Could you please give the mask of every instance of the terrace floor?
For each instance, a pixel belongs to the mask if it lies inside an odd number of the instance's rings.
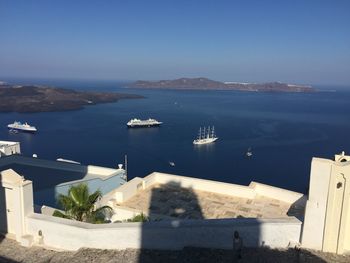
[[[209,192],[195,190],[171,185],[164,185],[156,184],[144,190],[140,190],[137,194],[128,200],[120,204],[121,206],[140,210],[147,214],[162,215],[166,217],[173,217],[183,219],[204,219],[227,218],[237,218],[241,217],[248,218],[280,218],[287,217],[287,213],[290,209],[290,204],[279,200],[268,198],[264,196],[257,196],[253,199],[242,198]],[[298,213],[298,211],[293,212]]]

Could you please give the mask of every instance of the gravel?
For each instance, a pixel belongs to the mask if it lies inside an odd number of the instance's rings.
[[[8,239],[0,240],[0,262],[15,262],[38,263],[60,263],[67,262],[71,263],[90,262],[94,262],[98,263],[109,262],[134,263],[139,262],[144,263],[153,262],[151,263],[164,262],[168,263],[177,262],[208,262],[212,263],[221,262],[234,262],[232,252],[228,250],[214,249],[190,248],[185,248],[180,251],[148,250],[127,249],[125,250],[108,250],[85,248],[73,252],[69,251],[60,252],[38,247],[26,248],[19,245],[15,241]],[[346,263],[350,262],[350,255],[345,256],[308,250],[301,250],[291,249],[279,250],[264,248],[245,248],[242,253],[242,258],[239,262],[258,262],[275,263],[279,262],[283,263],[290,262],[333,262]]]

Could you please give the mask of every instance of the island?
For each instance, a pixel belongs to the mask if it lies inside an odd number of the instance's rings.
[[[206,78],[200,77],[202,78],[181,78],[173,80],[147,81],[136,81],[127,87],[134,88],[141,88],[164,89],[191,90],[235,90],[239,91],[262,92],[313,92],[317,91],[311,86],[290,84],[278,82],[260,83],[250,83],[228,82],[222,82],[213,80]]]
[[[121,99],[132,99],[145,98],[138,95],[109,92],[96,92],[78,91],[70,89],[44,86],[30,85],[13,85],[2,82],[0,84],[0,112],[18,112],[22,113],[27,112],[43,112],[62,111],[77,110],[81,109],[87,105],[92,105],[102,103],[106,103],[115,102]]]

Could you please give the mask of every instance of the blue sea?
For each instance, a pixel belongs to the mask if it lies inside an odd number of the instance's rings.
[[[125,84],[109,81],[93,81],[33,80],[17,81],[17,83],[28,84],[44,84],[81,90],[110,91],[144,95],[146,99],[122,100],[116,103],[101,104],[87,107],[79,111],[39,113],[0,113],[0,140],[20,141],[23,154],[30,156],[35,153],[39,158],[55,160],[60,157],[77,161],[82,163],[113,167],[124,162],[124,156],[128,155],[128,178],[143,177],[154,171],[163,172],[246,185],[253,181],[260,182],[301,192],[307,192],[312,157],[333,158],[333,154],[350,150],[350,89],[329,86],[320,88],[322,92],[314,93],[260,93],[225,91],[138,90],[124,88]],[[193,146],[192,141],[197,137],[199,126],[214,126],[219,140],[211,145]],[[127,129],[126,122],[133,118],[149,118],[149,116],[165,123],[160,128]],[[5,126],[16,120],[29,122],[40,130],[35,134],[10,134]],[[245,154],[250,146],[254,155],[248,159]],[[176,166],[171,166],[168,162],[174,162]],[[16,83],[14,79],[8,82]]]

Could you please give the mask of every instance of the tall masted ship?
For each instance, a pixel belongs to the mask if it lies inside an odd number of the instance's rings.
[[[210,127],[207,128],[207,130],[205,126],[202,130],[201,126],[199,130],[198,138],[193,141],[193,144],[196,145],[200,145],[207,144],[215,142],[218,138],[215,134],[214,125],[212,128]]]
[[[128,127],[130,128],[147,127],[154,127],[159,126],[163,123],[151,118],[150,118],[146,120],[142,120],[135,118],[133,119],[131,119],[127,124]]]
[[[10,124],[7,125],[7,126],[10,130],[14,130],[28,132],[35,132],[37,131],[36,127],[29,125],[26,121],[24,124],[20,122],[16,121],[14,123]]]

